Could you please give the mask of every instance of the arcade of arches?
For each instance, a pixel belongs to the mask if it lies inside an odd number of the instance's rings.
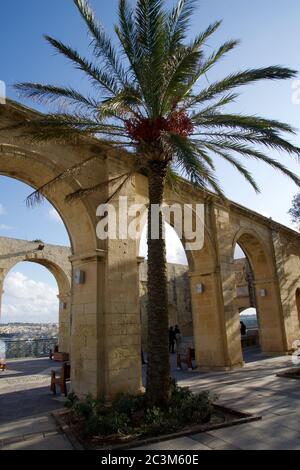
[[[69,323],[70,313],[71,281],[71,267],[69,259],[71,252],[69,248],[63,246],[51,245],[46,245],[38,241],[31,242],[2,237],[0,237],[0,320],[1,318],[1,299],[3,292],[3,287],[5,279],[10,270],[19,263],[24,261],[38,264],[48,269],[52,274],[57,282],[59,294],[58,296],[59,300],[59,345],[62,351],[69,351],[70,347],[70,327]]]
[[[0,133],[0,174],[16,178],[36,188],[57,176],[65,169],[94,156],[81,173],[59,181],[54,190],[45,194],[62,217],[71,239],[71,277],[64,275],[59,263],[52,260],[43,261],[56,276],[63,297],[68,297],[72,388],[80,396],[89,393],[110,397],[121,391],[136,393],[142,388],[141,360],[141,330],[139,292],[139,243],[135,240],[99,240],[96,235],[96,211],[100,202],[106,200],[115,190],[113,183],[103,185],[99,191],[70,205],[65,202],[66,196],[75,190],[110,180],[125,173],[131,165],[130,154],[121,155],[106,144],[95,146],[94,141],[87,141],[79,146],[64,146],[57,144],[32,144],[24,141],[12,131]],[[192,318],[197,366],[204,369],[230,369],[243,366],[234,264],[234,250],[237,243],[241,246],[249,261],[253,273],[262,349],[269,354],[286,354],[292,349],[294,341],[300,337],[299,312],[300,264],[300,235],[290,229],[232,202],[225,205],[214,195],[193,188],[183,181],[180,197],[167,188],[164,200],[190,204],[203,203],[205,210],[205,232],[204,245],[201,250],[187,252],[189,271]],[[145,176],[137,174],[121,188],[120,195],[127,196],[130,203],[147,203],[147,184]],[[9,101],[0,107],[0,126],[33,116],[35,112]],[[113,198],[111,202],[117,207],[118,198]]]

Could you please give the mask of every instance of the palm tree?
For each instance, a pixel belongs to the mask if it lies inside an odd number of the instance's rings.
[[[297,193],[293,198],[292,202],[292,206],[289,210],[288,213],[291,217],[292,223],[296,226],[299,231],[300,229],[300,193]]]
[[[165,405],[168,401],[170,389],[170,372],[168,346],[168,313],[165,242],[163,236],[163,219],[160,213],[160,235],[158,239],[151,240],[151,205],[162,204],[165,184],[174,183],[183,176],[196,186],[209,189],[224,197],[215,173],[214,158],[220,157],[235,167],[255,190],[259,189],[253,177],[243,164],[244,158],[262,161],[285,174],[299,186],[300,180],[281,163],[268,155],[268,150],[274,149],[299,157],[300,149],[285,139],[285,134],[294,134],[294,129],[285,123],[256,116],[236,114],[226,111],[226,106],[236,100],[238,87],[264,80],[282,80],[294,77],[297,72],[280,66],[244,70],[233,73],[216,82],[208,83],[207,74],[221,59],[238,45],[238,41],[232,40],[224,43],[213,53],[206,55],[206,42],[220,26],[220,21],[214,23],[192,40],[188,40],[188,29],[198,0],[179,0],[173,9],[167,10],[164,0],[137,0],[135,7],[131,7],[128,0],[119,0],[118,23],[115,30],[118,47],[114,45],[97,19],[87,0],[73,0],[91,35],[92,60],[82,57],[78,51],[50,36],[46,36],[47,41],[91,80],[90,94],[83,94],[70,87],[60,87],[49,84],[20,83],[15,86],[24,97],[36,99],[39,103],[56,106],[53,111],[20,125],[25,135],[36,141],[57,140],[68,141],[87,136],[93,136],[118,148],[127,148],[137,163],[136,168],[143,168],[148,175],[149,195],[148,240],[148,299],[149,360],[147,378],[147,398],[150,405]],[[81,198],[99,189],[99,185],[92,188],[85,188],[71,195],[70,199]],[[77,166],[67,170],[47,186],[79,170]],[[46,186],[33,193],[30,202],[38,200]]]

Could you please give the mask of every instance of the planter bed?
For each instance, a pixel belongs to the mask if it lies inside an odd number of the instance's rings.
[[[262,420],[261,416],[251,414],[237,411],[220,405],[214,404],[211,419],[209,423],[184,427],[182,430],[173,433],[152,437],[144,438],[140,438],[136,436],[121,437],[117,436],[107,436],[103,439],[99,437],[87,440],[83,440],[80,436],[78,428],[71,423],[70,414],[69,410],[62,410],[51,413],[60,428],[67,436],[76,450],[118,450],[134,448],[155,443],[160,442],[209,431],[224,428],[255,421]]]

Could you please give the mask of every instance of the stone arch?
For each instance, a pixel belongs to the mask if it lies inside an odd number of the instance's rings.
[[[34,151],[27,150],[25,146],[19,146],[8,144],[2,144],[0,147],[0,175],[7,176],[20,181],[36,189],[50,181],[63,171],[62,167],[54,163],[52,159],[48,157],[46,152]],[[66,196],[77,189],[78,185],[74,179],[71,183],[68,179],[68,184],[63,181],[59,182],[59,191],[45,191],[45,196],[48,200],[56,209],[63,221],[69,236],[73,253],[81,250],[83,251],[87,245],[96,249],[97,246],[93,219],[91,216],[91,209],[86,202],[79,201],[71,205],[65,202]],[[80,219],[80,228],[78,222]]]
[[[286,350],[286,341],[283,323],[282,308],[278,288],[278,282],[275,271],[273,254],[270,246],[266,245],[260,236],[255,230],[247,228],[243,228],[236,233],[233,240],[232,249],[232,259],[236,243],[240,245],[246,256],[252,271],[254,280],[253,282],[255,295],[260,337],[260,342],[262,350],[267,353],[280,353]]]
[[[222,289],[219,277],[217,251],[214,238],[213,220],[214,214],[213,205],[210,201],[198,200],[194,197],[190,197],[185,200],[180,200],[177,194],[167,190],[165,195],[164,202],[170,205],[175,203],[181,206],[185,203],[190,204],[204,204],[204,242],[202,247],[194,251],[185,250],[186,239],[176,232],[176,227],[171,219],[170,224],[174,229],[181,241],[187,257],[189,273],[193,332],[197,365],[204,368],[227,367],[228,360],[226,354],[226,350],[224,327],[223,320],[220,314],[220,310],[222,307]],[[147,196],[145,190],[146,180],[143,185],[137,184],[137,192],[139,196],[139,202],[147,203]],[[203,286],[203,292],[199,293],[199,286]]]
[[[203,245],[199,248],[190,251],[185,248],[185,245],[189,240],[177,233],[181,241],[187,257],[189,270],[191,303],[194,345],[195,349],[196,363],[199,368],[209,369],[217,367],[223,368],[227,366],[226,344],[224,338],[224,326],[220,311],[222,307],[222,293],[219,274],[218,256],[214,234],[214,210],[212,200],[205,196],[202,200],[190,194],[182,200],[178,199],[178,194],[168,191],[165,200],[166,203],[171,204],[177,203],[181,206],[185,204],[193,205],[198,204],[203,206],[202,220],[203,226]],[[194,231],[196,227],[196,214],[193,210],[192,226]],[[176,232],[176,228],[171,219],[171,225]],[[184,212],[182,212],[183,219],[181,224],[184,224]]]
[[[263,278],[272,277],[273,273],[274,273],[272,255],[269,251],[269,247],[263,241],[260,236],[255,230],[247,229],[242,228],[236,233],[234,237],[232,249],[234,253],[234,251],[236,244],[239,244],[244,252],[249,262],[251,268],[258,278]]]
[[[0,174],[20,181],[35,189],[50,181],[63,171],[64,167],[58,164],[55,150],[47,148],[28,149],[26,143],[17,145],[3,142],[0,146]],[[79,188],[79,182],[72,178],[66,182],[62,180],[56,190],[45,191],[45,197],[57,211],[62,219],[69,236],[71,247],[71,254],[79,259],[87,252],[96,252],[97,244],[95,225],[92,208],[87,201],[79,201],[71,205],[65,202],[66,196]],[[70,333],[72,321],[72,304],[76,304],[80,300],[71,295],[71,287],[61,287],[67,284],[66,279],[55,264],[48,262],[47,267],[56,277],[61,288],[60,295],[60,306],[67,304],[67,308],[60,309],[60,347],[66,351],[70,351]],[[56,152],[60,154],[61,148],[57,147]],[[43,264],[42,260],[34,260]]]
[[[168,296],[169,300],[168,305],[169,327],[178,324],[184,337],[191,337],[193,334],[193,324],[191,302],[189,270],[189,260],[187,265],[170,261],[167,264],[168,290]],[[148,298],[147,291],[147,266],[143,257],[138,256],[139,273],[141,324],[143,350],[147,352],[147,302]],[[140,246],[142,237],[140,237],[137,244],[138,254],[140,254]],[[143,236],[146,222],[142,226],[141,234]],[[181,240],[178,236],[182,246],[182,250],[187,253]],[[179,236],[174,227],[170,224],[168,224],[175,232]]]
[[[0,253],[7,251],[8,246],[25,250],[32,247],[33,252],[28,251],[27,255],[9,258],[5,260],[5,255],[0,256],[1,283],[2,289],[2,293],[0,296],[0,313],[1,311],[1,297],[4,292],[3,287],[6,277],[13,268],[20,263],[27,262],[37,264],[44,267],[52,274],[56,281],[58,288],[59,310],[58,309],[59,329],[58,335],[59,337],[59,345],[60,351],[70,352],[70,334],[71,290],[72,275],[71,277],[71,265],[69,258],[71,251],[66,247],[60,247],[45,245],[45,251],[34,252],[34,247],[38,245],[20,240],[4,239],[0,237]],[[5,241],[7,242],[5,247]]]

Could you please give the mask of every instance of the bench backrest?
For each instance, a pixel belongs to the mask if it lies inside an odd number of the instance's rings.
[[[70,378],[70,364],[66,363],[62,366],[62,369],[61,376],[63,380],[71,379]]]

